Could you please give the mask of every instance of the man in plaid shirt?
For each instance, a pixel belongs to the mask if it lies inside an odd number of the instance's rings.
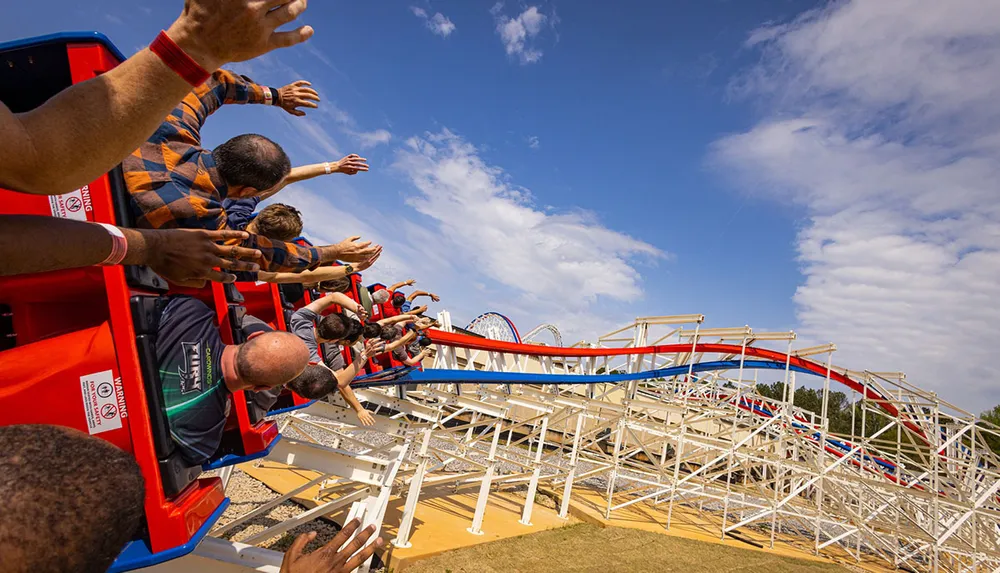
[[[261,195],[282,182],[291,170],[289,159],[280,146],[264,136],[250,134],[238,136],[212,150],[201,148],[200,130],[210,114],[223,105],[254,103],[279,106],[292,115],[301,116],[305,114],[299,107],[316,108],[320,96],[304,81],[298,81],[278,89],[255,84],[248,78],[220,69],[205,83],[188,94],[151,137],[122,163],[126,185],[132,197],[131,209],[139,228],[201,228],[212,230],[229,228],[223,204],[224,199],[239,199]],[[377,248],[368,242],[358,243],[356,236],[333,246],[305,247],[252,234],[238,245],[255,249],[263,253],[261,269],[272,272],[298,272],[337,260],[356,262],[370,258]]]

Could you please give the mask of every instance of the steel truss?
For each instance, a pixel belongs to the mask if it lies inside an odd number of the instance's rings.
[[[527,488],[520,523],[530,527],[536,491],[541,487],[558,494],[560,516],[567,518],[574,494],[582,488],[603,493],[606,516],[638,503],[666,507],[668,530],[677,511],[694,512],[723,538],[747,530],[821,554],[879,562],[916,571],[992,571],[1000,569],[1000,462],[985,440],[1000,435],[999,429],[906,382],[902,374],[846,370],[832,365],[833,344],[793,350],[794,333],[755,333],[751,328],[702,328],[703,315],[642,318],[591,343],[565,348],[501,343],[450,334],[450,315],[440,314],[444,334],[435,337],[434,367],[405,385],[357,390],[359,398],[375,406],[377,425],[359,433],[355,416],[341,404],[317,403],[287,418],[284,427],[305,436],[324,431],[343,443],[332,448],[315,439],[283,440],[268,458],[319,472],[322,477],[212,532],[221,533],[315,485],[322,485],[316,507],[247,541],[252,544],[350,504],[366,523],[381,524],[392,488],[406,500],[394,545],[409,548],[416,506],[424,489],[441,483],[478,486],[477,504],[467,532],[482,535],[491,491],[515,487]],[[832,383],[850,383],[857,405],[851,427],[870,429],[846,435],[831,432],[827,415]],[[795,388],[808,369],[822,388],[822,406],[818,414],[795,405]],[[765,398],[756,391],[760,369],[769,369],[786,382],[782,400]]]

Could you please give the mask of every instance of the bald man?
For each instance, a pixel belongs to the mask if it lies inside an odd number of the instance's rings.
[[[194,465],[203,463],[212,457],[219,447],[230,406],[230,393],[242,390],[262,391],[284,384],[301,374],[309,361],[309,350],[297,336],[284,332],[254,332],[246,343],[239,345],[224,345],[215,323],[215,313],[201,301],[187,296],[178,296],[171,299],[161,315],[157,336],[156,349],[165,407],[171,434],[186,461]]]

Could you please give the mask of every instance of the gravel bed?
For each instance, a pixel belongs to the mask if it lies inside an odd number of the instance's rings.
[[[227,494],[232,502],[219,521],[220,526],[280,496],[262,483],[237,468],[233,473],[227,488]],[[222,538],[239,542],[268,528],[293,517],[306,510],[302,506],[292,501],[286,501],[263,514],[223,534]],[[327,520],[316,520],[292,529],[282,535],[275,536],[256,545],[277,551],[286,551],[297,535],[311,531],[318,532],[317,538],[306,547],[309,551],[322,546],[338,532],[339,528]]]

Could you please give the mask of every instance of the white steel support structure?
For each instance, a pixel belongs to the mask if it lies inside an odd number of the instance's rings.
[[[432,333],[435,366],[404,393],[393,387],[358,390],[358,397],[378,407],[376,430],[393,438],[381,446],[366,444],[349,411],[326,403],[291,416],[286,426],[306,435],[313,430],[336,433],[342,445],[333,449],[309,440],[285,439],[269,457],[324,473],[322,492],[336,495],[322,503],[359,503],[367,522],[381,526],[390,493],[406,497],[394,545],[407,548],[413,542],[414,514],[424,489],[441,484],[479,488],[469,533],[481,534],[492,490],[526,491],[520,523],[530,526],[536,493],[559,497],[558,514],[565,519],[573,509],[574,495],[603,496],[606,516],[638,504],[663,507],[669,523],[695,516],[722,537],[752,534],[761,540],[794,545],[817,554],[877,562],[918,572],[1000,570],[1000,460],[986,440],[1000,437],[1000,429],[908,383],[902,374],[843,369],[833,364],[834,345],[794,349],[794,333],[759,333],[749,327],[706,328],[701,314],[643,318],[596,341],[566,347],[508,344],[455,334],[446,311],[438,315],[443,329]],[[783,392],[773,399],[760,394],[758,381],[779,382]],[[795,388],[815,388],[817,404],[805,403]],[[850,421],[831,418],[832,408],[849,413]],[[315,512],[315,516],[333,511],[329,505]]]

